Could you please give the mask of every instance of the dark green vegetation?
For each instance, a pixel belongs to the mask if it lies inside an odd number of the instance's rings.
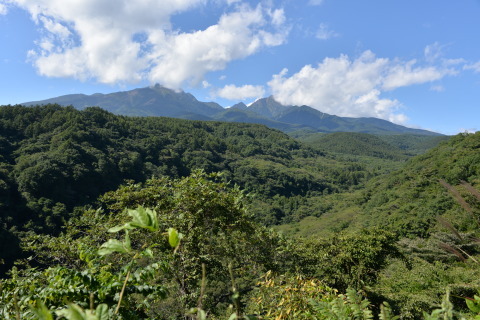
[[[89,95],[77,94],[62,96],[41,101],[27,102],[23,105],[56,104],[64,106],[72,106],[81,110],[90,106],[98,106],[115,114],[131,116],[164,116],[195,120],[213,120],[233,122],[240,122],[262,124],[286,132],[302,130],[310,132],[359,132],[377,134],[399,134],[403,133],[425,135],[439,135],[429,131],[409,128],[376,118],[356,118],[340,117],[323,113],[307,106],[285,106],[275,101],[273,97],[260,99],[248,107],[241,102],[228,110],[213,102],[200,102],[190,94],[171,90],[158,85],[156,86],[108,94],[97,94]]]
[[[32,108],[4,106],[0,108],[1,188],[0,246],[4,280],[0,281],[0,319],[51,319],[53,314],[71,319],[325,319],[388,319],[441,319],[472,318],[480,312],[480,299],[473,299],[480,286],[479,242],[480,186],[480,133],[457,135],[421,156],[411,157],[432,141],[416,136],[386,138],[382,144],[377,136],[335,134],[324,140],[325,144],[307,146],[278,131],[254,124],[206,122],[164,118],[133,118],[113,115],[99,108],[88,108],[82,111],[52,105]],[[283,231],[284,235],[267,228],[269,224]],[[359,147],[349,149],[349,138]],[[462,297],[470,297],[469,310]]]

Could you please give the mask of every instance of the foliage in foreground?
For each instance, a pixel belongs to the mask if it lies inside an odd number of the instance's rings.
[[[59,308],[67,302],[74,302],[84,309],[91,304],[104,303],[108,305],[121,300],[120,292],[125,276],[129,274],[122,315],[125,319],[150,317],[164,319],[181,317],[187,309],[196,306],[198,299],[202,295],[202,306],[208,310],[219,312],[227,308],[230,303],[230,281],[232,272],[237,279],[238,292],[242,293],[249,290],[254,280],[265,271],[278,269],[285,262],[277,248],[283,240],[270,231],[254,223],[243,207],[244,194],[237,188],[230,189],[224,182],[213,182],[219,175],[196,172],[192,176],[181,179],[153,179],[145,185],[128,185],[104,196],[101,201],[104,210],[88,211],[68,224],[63,234],[58,237],[31,235],[24,245],[35,255],[27,262],[38,266],[13,272],[12,277],[3,283],[1,302],[5,302],[8,310],[15,310],[14,304],[21,304],[25,310],[33,301],[41,300],[50,308]],[[173,253],[165,239],[165,232],[171,228],[182,231],[185,237],[180,248]],[[210,284],[202,294],[199,284],[203,278],[202,265],[206,267],[206,281]],[[112,239],[105,235],[107,230],[126,233],[122,237],[117,235]],[[143,221],[157,221],[149,227],[142,227]],[[127,213],[133,220],[129,222],[123,212]],[[104,258],[99,254],[113,253]],[[102,246],[99,252],[91,249]],[[142,204],[152,209],[141,209]],[[136,212],[145,217],[140,219]]]
[[[104,210],[87,211],[70,225],[55,241],[48,237],[32,237],[33,241],[44,242],[42,250],[36,253],[38,268],[12,269],[11,278],[1,281],[0,296],[0,316],[4,319],[43,319],[64,318],[72,320],[139,319],[372,319],[377,313],[380,320],[397,319],[388,304],[373,305],[364,286],[375,284],[378,273],[386,267],[388,257],[397,253],[392,235],[378,231],[342,237],[328,241],[290,242],[252,222],[243,205],[245,195],[237,188],[231,189],[215,175],[196,172],[192,176],[177,180],[155,179],[143,185],[127,185],[102,197],[101,202]],[[460,319],[461,315],[455,312],[447,297],[441,308],[422,316],[426,319]],[[467,304],[476,314],[480,299],[474,298]],[[61,241],[69,241],[69,249],[54,247]],[[47,264],[55,257],[62,258],[53,263]]]

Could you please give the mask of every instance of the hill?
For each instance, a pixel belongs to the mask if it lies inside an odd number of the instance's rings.
[[[403,133],[423,135],[440,135],[426,130],[409,128],[376,118],[349,118],[326,114],[308,106],[285,106],[275,101],[274,97],[259,99],[248,107],[242,103],[226,110],[214,102],[200,102],[193,95],[183,92],[178,92],[156,85],[155,86],[108,94],[98,94],[88,95],[78,94],[62,96],[41,101],[26,102],[22,104],[28,106],[44,104],[58,104],[64,106],[73,106],[80,110],[90,106],[98,106],[108,111],[119,115],[138,116],[162,116],[196,120],[211,120],[256,123],[263,124],[287,132],[299,130],[308,130],[316,132],[359,132],[375,134],[398,134]]]
[[[466,188],[461,185],[462,180],[480,190],[480,133],[474,134],[461,134],[441,143],[438,147],[429,150],[426,154],[415,157],[407,162],[401,169],[386,175],[377,177],[368,182],[364,189],[349,193],[338,194],[316,199],[312,198],[304,206],[315,206],[314,202],[323,201],[322,207],[330,208],[315,218],[309,218],[305,223],[306,228],[301,228],[303,234],[313,235],[317,233],[330,232],[336,232],[340,230],[357,230],[361,228],[375,226],[387,229],[405,236],[416,236],[427,237],[441,226],[436,218],[442,217],[452,223],[454,227],[463,232],[470,230],[477,225],[470,214],[464,211],[447,190],[439,181],[443,180],[454,186],[460,193],[472,201],[471,206],[477,215],[480,206]],[[291,226],[295,229],[299,226]]]
[[[57,232],[74,207],[92,203],[100,194],[116,188],[126,180],[143,181],[152,176],[186,176],[194,169],[203,169],[208,172],[224,172],[225,177],[250,192],[255,192],[260,202],[256,207],[258,218],[266,223],[276,223],[291,213],[294,207],[287,204],[290,200],[283,200],[285,205],[272,207],[272,203],[284,199],[302,197],[308,194],[335,192],[359,184],[372,174],[367,166],[347,161],[340,161],[331,156],[303,145],[284,134],[261,125],[240,123],[208,122],[152,117],[143,118],[118,116],[98,108],[86,108],[81,111],[56,105],[48,105],[41,107],[5,106],[0,108],[0,206],[2,210],[2,221],[7,227],[24,228],[41,232]]]
[[[442,141],[450,139],[446,136],[416,135],[412,134],[384,135],[375,135],[363,133],[349,132],[325,133],[318,133],[297,131],[289,133],[289,135],[311,146],[319,149],[325,151],[338,153],[357,156],[366,156],[384,159],[399,160],[405,160],[415,155],[423,154],[428,150],[436,146]]]
[[[339,133],[323,134],[315,134],[309,135],[300,140],[322,150],[360,156],[370,156],[384,159],[401,160],[407,160],[407,155],[401,149],[391,145],[383,140],[379,137],[371,134],[346,132],[337,132]]]

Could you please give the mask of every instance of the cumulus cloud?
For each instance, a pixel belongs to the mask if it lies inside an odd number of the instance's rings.
[[[382,97],[383,92],[401,87],[430,82],[437,80],[452,73],[451,69],[436,68],[432,66],[416,66],[416,61],[402,61],[376,57],[371,51],[365,51],[357,59],[352,59],[345,55],[335,58],[326,58],[316,66],[307,65],[295,74],[288,76],[288,70],[284,69],[278,74],[273,76],[272,80],[268,83],[276,100],[287,105],[308,105],[324,112],[342,116],[349,116],[353,117],[370,116],[380,118],[399,123],[406,121],[406,116],[398,112],[402,104],[398,100]]]
[[[448,74],[454,74],[455,70],[445,69],[440,69],[437,67],[432,66],[422,67],[413,67],[417,63],[414,59],[405,63],[400,63],[390,66],[387,76],[383,80],[383,88],[387,90],[392,90],[397,88],[439,80]]]
[[[170,35],[161,30],[150,33],[149,41],[153,46],[152,54],[149,56],[154,65],[149,74],[149,79],[153,82],[158,82],[171,87],[179,87],[186,80],[191,80],[194,84],[198,83],[207,72],[225,69],[228,62],[246,57],[256,52],[264,46],[275,46],[283,43],[287,35],[281,30],[275,33],[267,31],[263,28],[267,23],[264,11],[260,5],[255,8],[243,6],[237,11],[222,16],[217,24],[204,30],[188,33]]]
[[[219,89],[214,92],[214,95],[223,98],[231,100],[243,100],[251,98],[259,98],[265,96],[265,89],[261,86],[245,85],[238,87],[234,85],[227,85],[223,88]]]
[[[317,29],[316,38],[317,38],[321,40],[326,40],[339,36],[339,34],[329,28],[327,24],[321,23],[323,24],[320,24],[318,31]]]
[[[288,30],[283,26],[285,19],[283,10],[259,5],[252,7],[237,1],[223,0],[223,4],[227,6],[227,12],[220,17],[217,23],[203,30],[184,32],[175,29],[170,22],[170,16],[206,4],[209,0],[140,0],[136,1],[96,0],[73,1],[55,0],[11,0],[11,2],[29,11],[33,19],[44,31],[45,36],[37,41],[37,48],[28,55],[41,75],[56,77],[72,77],[80,79],[95,79],[103,83],[134,82],[146,79],[177,90],[186,82],[200,85],[205,74],[211,71],[224,69],[230,61],[246,57],[265,47],[280,45],[286,40]],[[210,0],[219,5],[222,1]]]

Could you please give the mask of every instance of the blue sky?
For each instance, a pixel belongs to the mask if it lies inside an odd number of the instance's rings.
[[[480,0],[453,1],[449,0],[395,1],[369,0],[276,0],[254,1],[230,0],[0,0],[0,104],[13,104],[75,93],[93,94],[128,90],[158,83],[172,89],[190,92],[202,101],[215,101],[226,107],[241,101],[249,104],[258,98],[273,95],[279,102],[290,105],[308,105],[327,113],[351,117],[373,116],[409,126],[427,129],[447,134],[480,130]]]

